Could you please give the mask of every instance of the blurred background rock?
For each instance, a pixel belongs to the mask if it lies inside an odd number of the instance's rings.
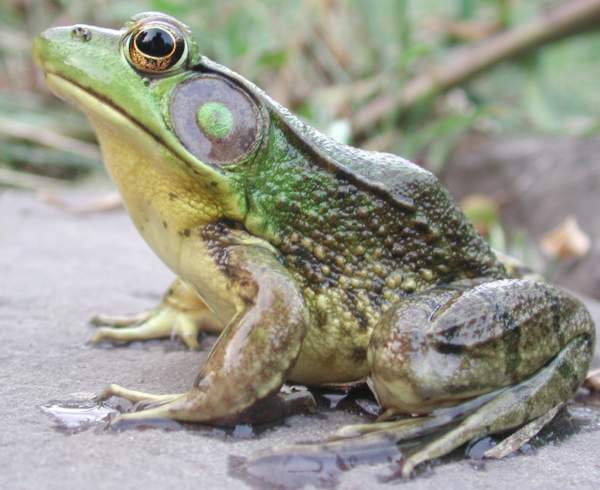
[[[495,248],[514,255],[559,283],[600,299],[600,0],[288,0],[139,0],[135,1],[3,0],[0,4],[0,193],[11,187],[32,191],[32,199],[43,195],[50,203],[61,204],[69,186],[77,186],[91,178],[94,186],[105,177],[94,135],[82,115],[50,95],[31,59],[31,39],[48,26],[86,23],[118,28],[135,12],[154,9],[174,15],[189,24],[204,54],[236,70],[319,129],[344,142],[364,148],[398,153],[439,174]],[[523,41],[511,34],[538,24],[548,30],[540,37]],[[517,42],[516,48],[496,57],[489,55],[496,41]],[[578,7],[589,11],[571,24],[560,25],[561,16]],[[104,199],[78,209],[99,212],[109,207]],[[478,55],[489,60],[475,67]]]

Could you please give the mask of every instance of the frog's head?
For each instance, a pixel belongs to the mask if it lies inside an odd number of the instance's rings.
[[[294,210],[300,206],[306,212],[323,205],[317,187],[335,186],[340,175],[365,187],[369,183],[360,174],[372,172],[371,161],[362,154],[350,151],[305,125],[248,80],[202,55],[185,25],[168,15],[151,12],[135,15],[120,31],[82,25],[49,29],[34,41],[34,57],[44,71],[50,88],[57,94],[82,109],[95,127],[108,169],[120,190],[132,219],[142,234],[160,256],[171,263],[179,248],[179,238],[172,235],[168,253],[164,251],[165,228],[186,232],[204,224],[224,219],[242,223],[251,232],[275,243],[280,239],[278,217],[303,217]],[[295,163],[301,160],[314,164],[322,170],[318,174]],[[379,194],[387,192],[378,184],[371,190]],[[305,202],[306,192],[313,196],[314,204]],[[289,196],[295,192],[295,201]]]
[[[251,87],[241,82],[242,78],[231,72],[207,67],[185,25],[170,16],[152,12],[136,15],[119,31],[84,25],[48,29],[34,41],[34,57],[45,73],[48,85],[56,94],[73,103],[85,112],[96,129],[108,168],[119,188],[138,228],[147,220],[149,200],[170,200],[172,208],[178,200],[182,205],[174,212],[185,222],[180,225],[188,227],[223,218],[242,220],[246,212],[245,196],[238,173],[229,171],[252,160],[258,151],[269,124],[268,112]],[[167,209],[168,203],[161,202],[161,211]]]

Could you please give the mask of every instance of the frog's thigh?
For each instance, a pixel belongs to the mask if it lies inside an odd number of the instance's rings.
[[[578,336],[594,337],[593,324],[588,312],[579,301],[554,286],[525,280],[503,280],[489,282],[467,289],[438,289],[416,295],[388,311],[372,335],[369,348],[370,383],[383,407],[407,413],[424,413],[443,404],[447,405],[523,381],[544,366]],[[586,373],[578,373],[578,379]]]
[[[174,335],[178,337],[189,347],[193,349],[198,348],[198,342],[197,337],[200,332],[219,333],[223,328],[222,324],[208,308],[192,287],[177,278],[164,295],[160,304],[152,310],[130,317],[114,317],[99,315],[92,319],[92,323],[99,325],[111,325],[111,327],[101,327],[92,338],[92,342],[96,343],[105,340],[127,342],[167,337]]]
[[[429,428],[445,426],[446,432],[410,457],[404,469],[407,474],[416,464],[443,455],[471,439],[517,427],[544,414],[572,396],[585,377],[593,353],[594,327],[590,315],[580,302],[559,289],[547,284],[517,280],[506,280],[486,283],[466,290],[437,290],[418,295],[388,312],[373,335],[369,350],[370,384],[382,406],[389,411],[423,413],[438,407],[473,398],[468,407],[456,418],[451,418],[454,428],[447,431],[447,423],[428,420]],[[406,428],[388,423],[380,428],[392,433],[398,440],[405,439]],[[369,430],[347,428],[345,433],[352,436],[377,431],[377,424]],[[427,419],[436,419],[435,413]]]

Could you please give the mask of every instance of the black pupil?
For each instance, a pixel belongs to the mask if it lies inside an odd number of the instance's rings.
[[[173,51],[174,45],[174,41],[172,36],[164,30],[159,28],[150,28],[139,33],[135,40],[136,45],[139,50],[146,55],[159,58],[169,55]]]

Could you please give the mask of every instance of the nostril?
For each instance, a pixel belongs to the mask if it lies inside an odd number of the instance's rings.
[[[74,26],[71,31],[71,36],[75,39],[83,41],[81,42],[86,42],[90,40],[92,36],[91,32],[88,28],[80,26]]]

